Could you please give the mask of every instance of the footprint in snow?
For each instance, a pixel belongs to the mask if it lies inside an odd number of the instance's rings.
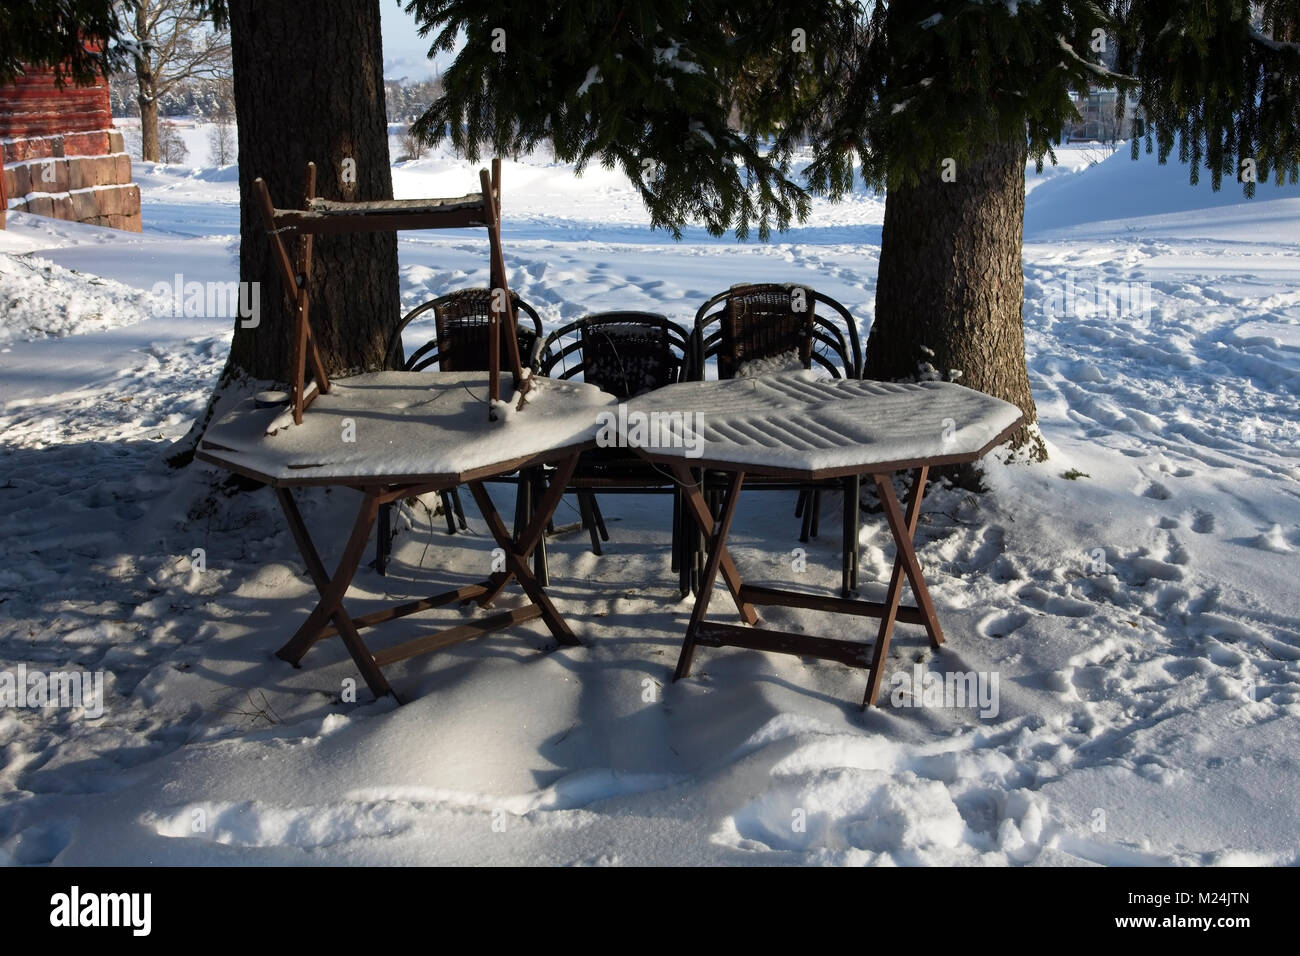
[[[1172,497],[1172,494],[1166,486],[1158,482],[1151,482],[1141,493],[1142,496],[1156,500],[1167,500]]]
[[[1004,638],[1025,625],[1030,620],[1030,615],[1021,611],[1000,611],[988,615],[979,621],[976,626],[977,632],[984,637],[995,638]]]

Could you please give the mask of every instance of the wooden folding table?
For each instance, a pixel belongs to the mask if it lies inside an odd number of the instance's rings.
[[[320,597],[314,609],[277,655],[296,666],[314,642],[331,635],[340,637],[375,696],[393,693],[382,670],[386,665],[540,617],[560,644],[578,643],[528,565],[582,452],[594,446],[598,408],[614,398],[586,384],[543,380],[529,396],[530,406],[518,411],[508,383],[502,383],[502,414],[491,422],[486,412],[488,373],[382,372],[335,380],[329,392],[318,396],[309,415],[294,423],[293,408],[262,408],[252,398],[208,428],[196,457],[272,486]],[[350,616],[343,604],[381,505],[467,483],[498,546],[504,551],[505,567],[481,582],[356,617]],[[328,574],[292,494],[293,487],[322,485],[354,488],[363,496],[335,573]],[[531,602],[475,622],[428,633],[373,653],[358,632],[424,610],[472,600],[488,608],[514,579]],[[551,482],[525,527],[510,532],[482,484],[494,476],[545,464],[554,465]]]
[[[811,371],[749,379],[683,383],[656,390],[627,403],[625,438],[643,457],[667,466],[682,486],[691,516],[710,543],[705,570],[673,679],[688,677],[697,645],[739,647],[827,659],[869,671],[863,708],[875,703],[895,622],[923,625],[934,648],[945,640],[912,543],[930,467],[974,461],[1008,438],[1023,419],[1016,406],[955,384],[938,382],[907,384],[819,378]],[[816,481],[868,473],[877,488],[897,551],[884,603],[746,585],[725,545],[747,474]],[[811,609],[881,619],[873,644],[757,628],[755,605]],[[706,620],[711,593],[720,572],[745,626]],[[716,521],[705,501],[695,469],[703,468],[729,474],[728,487]],[[904,514],[895,494],[890,475],[907,469],[915,473]],[[915,596],[916,606],[899,606],[904,577]]]

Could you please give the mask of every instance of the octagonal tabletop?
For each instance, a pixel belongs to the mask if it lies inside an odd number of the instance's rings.
[[[648,393],[603,413],[616,416],[619,441],[652,461],[745,471],[763,475],[814,480],[976,460],[1009,437],[1023,419],[1018,407],[957,384],[942,382],[899,383],[821,378],[812,370],[750,378],[680,383]],[[608,443],[602,433],[597,444]]]
[[[523,408],[517,408],[509,376],[502,377],[498,421],[489,421],[487,372],[380,372],[337,380],[305,410],[302,424],[294,424],[283,406],[261,407],[250,397],[208,428],[199,445],[197,457],[276,486],[325,484],[360,485],[424,483],[452,485],[513,470],[545,454],[579,450],[594,443],[598,411],[616,399],[590,385],[538,378]]]

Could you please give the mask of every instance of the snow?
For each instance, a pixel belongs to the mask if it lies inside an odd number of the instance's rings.
[[[376,476],[422,478],[458,476],[551,451],[590,443],[595,437],[597,408],[613,403],[613,397],[585,383],[542,379],[527,393],[528,414],[517,414],[508,376],[501,385],[505,415],[489,420],[487,374],[380,372],[339,379],[306,410],[301,424],[288,423],[272,431],[284,409],[260,407],[252,396],[206,430],[202,448],[204,458],[277,483],[306,484]]]
[[[914,384],[871,382],[826,378],[811,369],[742,380],[685,382],[650,392],[628,401],[627,421],[668,421],[677,414],[676,429],[665,426],[665,441],[649,448],[659,458],[699,457],[681,433],[684,422],[696,422],[707,460],[752,466],[754,472],[792,473],[815,478],[814,472],[865,472],[874,467],[946,457],[974,457],[1023,417],[1015,406],[952,383],[928,382]],[[642,444],[626,435],[629,446]]]
[[[0,860],[16,863],[222,863],[1295,864],[1300,858],[1296,721],[1300,714],[1300,421],[1297,417],[1300,214],[1293,191],[1190,188],[1185,169],[1062,148],[1063,166],[1031,179],[1025,251],[1027,354],[1049,461],[1036,467],[987,458],[987,494],[939,489],[928,495],[916,542],[948,641],[936,654],[916,626],[897,628],[878,708],[860,713],[863,672],[794,657],[701,648],[691,679],[670,683],[691,603],[676,599],[666,496],[602,496],[611,539],[598,559],[580,532],[549,539],[553,597],[584,645],[557,649],[541,625],[527,625],[388,669],[408,705],[372,701],[338,641],[322,641],[295,670],[272,655],[314,605],[316,593],[269,492],[239,492],[210,464],[171,471],[162,459],[204,409],[228,350],[233,319],[172,317],[148,304],[154,283],[237,277],[238,213],[235,171],[135,164],[144,199],[143,235],[13,215],[0,235],[0,457],[0,669],[105,671],[105,714],[19,707],[0,711]],[[649,309],[686,322],[709,296],[739,281],[803,281],[845,303],[867,332],[872,316],[884,197],[861,190],[770,244],[738,244],[690,227],[680,245],[650,231],[633,187],[599,167],[580,178],[543,153],[504,164],[505,247],[513,285],[552,328],[597,308]],[[492,566],[492,537],[468,500],[469,534],[447,537],[432,495],[401,511],[389,576],[362,567],[346,605],[354,615],[483,577]],[[742,496],[729,546],[749,583],[834,593],[840,568],[836,496],[823,495],[822,536],[800,545],[793,493],[754,490]],[[448,289],[487,282],[486,242],[480,232],[406,233],[399,243],[403,302],[410,307]],[[997,713],[890,702],[917,664],[927,673],[998,676]],[[399,198],[459,195],[476,182],[476,170],[438,151],[393,170]],[[330,566],[355,511],[355,491],[300,491],[301,507]],[[894,555],[890,535],[868,497],[861,532],[863,597],[880,600]],[[872,633],[857,620],[770,609],[768,626],[859,640]],[[377,647],[463,619],[454,607],[389,624]],[[1112,310],[1066,290],[1130,288],[1144,288],[1150,308]],[[431,324],[410,327],[408,348],[426,338]],[[556,524],[577,519],[567,498]],[[509,515],[511,488],[493,491]]]

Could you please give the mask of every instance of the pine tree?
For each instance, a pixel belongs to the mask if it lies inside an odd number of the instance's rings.
[[[904,379],[937,374],[1012,401],[1025,411],[1027,426],[1015,439],[1033,457],[1044,457],[1024,355],[1022,249],[1025,158],[1050,162],[1062,127],[1077,116],[1072,96],[1098,86],[1139,90],[1143,126],[1166,156],[1177,139],[1182,160],[1208,159],[1217,178],[1252,157],[1260,170],[1294,175],[1297,165],[1296,4],[1242,0],[1046,0],[1000,3],[934,0],[900,2],[616,0],[555,0],[543,8],[517,0],[410,0],[407,5],[438,52],[465,43],[444,75],[444,93],[414,127],[431,142],[446,138],[473,160],[484,150],[515,155],[545,141],[580,170],[593,159],[623,170],[639,189],[654,225],[674,232],[696,220],[717,236],[732,228],[741,239],[757,224],[760,239],[808,215],[810,193],[840,198],[852,188],[855,164],[868,185],[888,189],[874,321],[867,347],[867,373],[876,378]],[[801,182],[791,180],[792,152],[803,140],[813,143],[814,159]]]
[[[113,0],[64,0],[58,3],[6,3],[0,6],[0,85],[6,85],[24,73],[24,66],[52,67],[57,82],[62,85],[70,81],[80,85],[88,85],[123,68],[128,60],[128,51],[119,43],[125,29]]]

